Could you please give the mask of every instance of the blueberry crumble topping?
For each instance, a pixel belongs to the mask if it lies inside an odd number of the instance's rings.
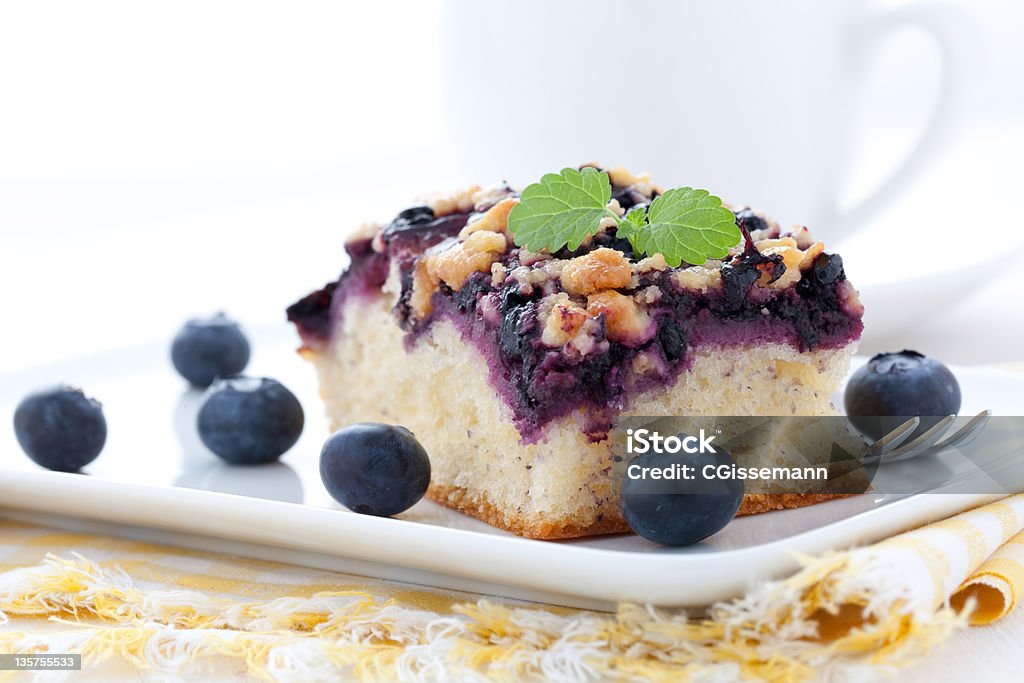
[[[486,358],[491,384],[509,407],[525,444],[539,440],[545,424],[580,410],[585,433],[594,441],[606,438],[613,416],[628,406],[631,397],[651,388],[671,384],[692,363],[694,351],[702,347],[785,342],[803,351],[842,347],[860,336],[862,308],[836,254],[827,254],[802,226],[785,235],[775,222],[746,207],[733,208],[745,240],[720,261],[670,268],[660,254],[645,259],[635,254],[628,240],[617,238],[614,220],[574,252],[536,253],[516,246],[507,231],[507,216],[519,195],[505,185],[489,190],[474,189],[402,211],[387,227],[367,232],[345,246],[353,262],[339,280],[291,305],[287,316],[297,326],[306,348],[327,349],[348,297],[383,297],[382,287],[398,296],[393,311],[411,349],[438,320],[447,320]],[[618,213],[651,201],[658,191],[647,179],[618,169],[608,172],[614,189],[608,208]]]

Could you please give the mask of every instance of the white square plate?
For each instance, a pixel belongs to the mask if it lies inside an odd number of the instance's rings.
[[[0,413],[9,426],[0,429],[0,515],[28,520],[392,579],[533,600],[600,609],[622,600],[694,607],[741,593],[753,581],[783,575],[796,567],[795,553],[812,553],[874,540],[999,497],[989,494],[864,495],[805,508],[739,518],[707,541],[685,548],[662,548],[629,534],[555,542],[522,539],[424,500],[394,520],[353,514],[331,500],[318,478],[318,455],[327,433],[312,369],[292,352],[297,343],[292,329],[282,326],[249,331],[254,351],[248,373],[278,378],[296,393],[306,410],[306,429],[299,443],[276,464],[256,467],[227,466],[206,450],[193,427],[202,393],[188,388],[170,366],[168,345],[156,344],[103,353],[0,377]],[[103,454],[80,474],[55,473],[39,468],[21,452],[10,425],[15,406],[30,391],[60,382],[75,384],[103,403],[110,434]],[[964,394],[963,414],[990,408],[996,415],[1019,415],[1024,376],[983,368],[955,367]]]

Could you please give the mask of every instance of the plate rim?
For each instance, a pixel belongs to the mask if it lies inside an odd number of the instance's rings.
[[[866,542],[921,524],[939,514],[950,514],[1002,497],[1006,494],[929,494],[909,496],[794,535],[743,548],[717,550],[713,553],[643,553],[537,540],[422,523],[410,520],[371,517],[334,509],[203,490],[130,483],[76,474],[2,469],[0,473],[0,506],[171,530],[336,555],[364,561],[393,563],[419,570],[549,592],[576,598],[690,607],[732,597],[753,581],[773,578],[798,567],[798,556]]]

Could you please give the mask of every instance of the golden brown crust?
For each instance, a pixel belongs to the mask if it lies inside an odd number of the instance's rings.
[[[520,536],[543,540],[556,540],[630,531],[628,525],[620,515],[600,517],[596,523],[584,525],[570,518],[560,519],[532,519],[510,516],[492,504],[487,498],[486,494],[472,495],[465,488],[431,483],[425,497],[435,502]]]
[[[495,506],[487,499],[486,494],[472,495],[465,488],[431,483],[426,495],[428,499],[520,536],[542,540],[557,540],[630,531],[628,525],[619,514],[600,516],[595,523],[585,525],[572,518],[556,519],[531,519],[521,515],[513,516]],[[741,516],[804,507],[834,499],[847,497],[851,494],[751,494],[745,496],[736,516]]]
[[[751,494],[745,496],[737,514],[738,516],[756,514],[784,509],[799,508],[835,499],[848,497],[854,494]]]

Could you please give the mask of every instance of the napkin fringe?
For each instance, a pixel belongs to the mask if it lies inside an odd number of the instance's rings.
[[[516,680],[533,677],[550,680],[723,681],[746,677],[782,683],[830,677],[845,680],[871,680],[879,675],[878,667],[894,669],[916,661],[967,621],[947,606],[927,613],[909,608],[900,581],[886,582],[884,566],[870,566],[853,550],[806,561],[803,569],[787,580],[762,584],[744,598],[712,606],[708,619],[691,620],[682,612],[624,603],[616,614],[578,613],[566,616],[539,608],[506,606],[485,600],[456,606],[451,617],[405,607],[359,591],[325,592],[306,598],[289,597],[263,602],[244,602],[183,590],[140,590],[117,567],[102,567],[79,555],[69,559],[49,555],[42,565],[0,573],[0,617],[43,615],[77,624],[78,628],[57,634],[1,633],[0,650],[21,653],[80,651],[90,664],[119,657],[138,666],[172,674],[197,661],[227,657],[244,664],[250,673],[272,680],[335,680],[340,666],[364,680]],[[78,621],[92,618],[113,626],[84,626]]]

